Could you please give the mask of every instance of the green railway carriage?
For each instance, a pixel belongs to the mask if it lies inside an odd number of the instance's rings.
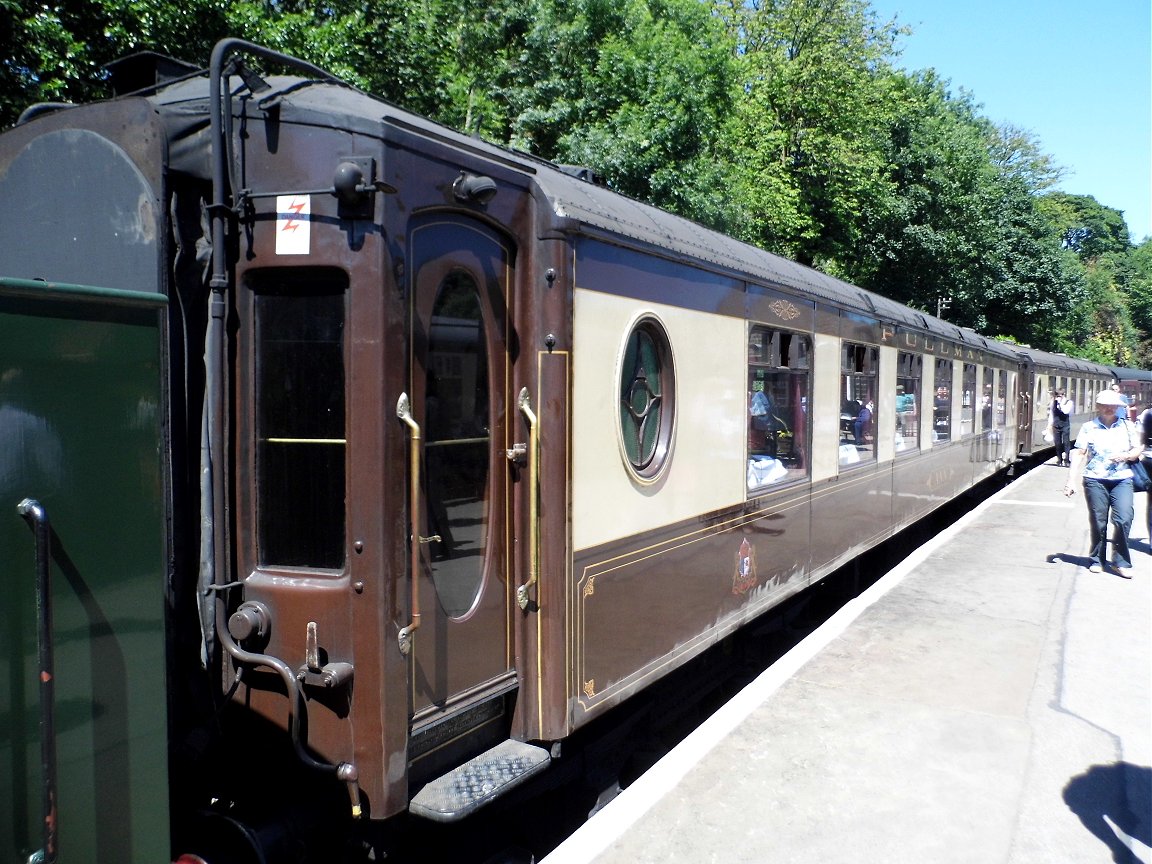
[[[168,535],[163,418],[163,333],[166,299],[155,291],[8,279],[0,283],[0,566],[4,598],[0,603],[0,779],[0,853],[5,861],[58,860],[110,862],[169,860],[167,615]]]

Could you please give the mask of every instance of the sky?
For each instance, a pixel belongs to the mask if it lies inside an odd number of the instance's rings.
[[[1093,3],[1054,0],[871,0],[871,7],[882,21],[893,17],[914,31],[897,42],[902,51],[898,64],[909,70],[934,68],[956,94],[962,88],[970,92],[982,115],[1000,125],[1010,125],[1032,133],[1040,149],[1066,171],[1055,188],[1070,194],[1090,195],[1103,205],[1123,211],[1133,243],[1152,236],[1152,4],[1147,0],[1099,0]]]

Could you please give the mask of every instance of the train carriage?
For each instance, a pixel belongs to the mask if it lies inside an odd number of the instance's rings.
[[[1115,379],[1113,373],[1108,367],[1082,360],[1024,347],[1020,352],[1023,381],[1020,398],[1021,427],[1020,431],[1021,453],[1031,453],[1043,450],[1053,443],[1045,438],[1054,392],[1062,390],[1074,402],[1075,412],[1070,418],[1073,431],[1094,415],[1094,402],[1096,395],[1113,384]]]
[[[145,577],[132,594],[161,644],[133,654],[152,703],[127,712],[166,726],[169,775],[126,776],[136,795],[162,801],[172,814],[173,850],[210,861],[277,860],[288,848],[328,861],[347,836],[373,836],[398,813],[454,821],[546,768],[569,736],[749,621],[1033,449],[1044,383],[1075,381],[1083,404],[1111,378],[1108,368],[1007,346],[613,193],[589,175],[460,135],[342,84],[315,67],[235,39],[217,45],[207,76],[184,68],[133,93],[96,106],[35,110],[0,140],[0,269],[4,304],[54,296],[54,282],[81,282],[92,296],[125,291],[152,316],[155,358],[137,389],[122,387],[113,413],[154,444],[123,457],[148,481],[141,511],[123,515],[152,545],[110,539],[93,557]],[[81,796],[65,783],[59,791],[59,844],[69,859],[144,860],[147,840],[88,829]],[[13,716],[32,716],[30,640],[5,658]],[[4,855],[33,853],[40,808],[25,802],[0,835]],[[31,495],[39,481],[25,464],[2,478],[8,497]],[[29,760],[29,738],[5,729],[0,758]],[[59,460],[65,481],[96,497],[103,486]],[[68,358],[97,337],[80,331],[50,349]],[[29,361],[3,341],[0,368],[27,372]],[[87,392],[113,385],[58,369]],[[287,67],[295,76],[260,77],[255,65]],[[113,73],[140,83],[140,60]],[[92,414],[103,435],[121,434],[109,418]],[[136,741],[131,722],[116,746]]]

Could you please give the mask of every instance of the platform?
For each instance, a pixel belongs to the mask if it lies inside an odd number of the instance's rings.
[[[1139,494],[1133,532],[1133,580],[1087,571],[1088,520],[1082,494],[1068,500],[1059,493],[1067,472],[1050,463],[1034,468],[907,559],[764,673],[548,856],[543,864],[643,864],[647,862],[840,862],[888,864],[1022,864],[1152,862],[1152,558],[1146,525],[1147,495]]]

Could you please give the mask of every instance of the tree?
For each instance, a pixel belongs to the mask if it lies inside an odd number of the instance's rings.
[[[739,176],[737,196],[749,203],[756,242],[775,251],[831,269],[861,241],[860,214],[885,212],[890,198],[883,137],[892,120],[887,67],[899,29],[892,22],[880,23],[863,0],[715,0],[713,9],[728,28],[741,68],[741,100],[730,131],[739,148],[732,154]]]
[[[89,3],[40,3],[29,0],[0,0],[0,58],[0,110],[0,125],[9,126],[26,106],[38,102],[85,102],[108,97],[105,66],[112,60],[146,49],[198,63],[205,63],[213,42],[227,34],[226,0],[188,0],[179,4],[160,4],[146,0],[95,0]]]
[[[1075,195],[1059,192],[1049,192],[1039,200],[1039,205],[1058,231],[1063,246],[1073,251],[1084,261],[1092,260],[1108,253],[1127,253],[1131,245],[1128,229],[1121,211],[1100,204],[1091,196]]]
[[[723,185],[718,183],[716,151],[725,117],[729,112],[734,78],[731,55],[721,29],[700,0],[573,0],[538,0],[523,35],[522,48],[500,80],[499,98],[508,106],[507,143],[553,160],[591,166],[616,190],[698,219],[723,221]]]
[[[1135,364],[1144,369],[1152,369],[1152,239],[1146,239],[1131,251],[1129,258],[1132,276],[1128,287],[1129,308],[1133,324],[1140,336],[1140,342],[1137,346],[1133,359]]]

